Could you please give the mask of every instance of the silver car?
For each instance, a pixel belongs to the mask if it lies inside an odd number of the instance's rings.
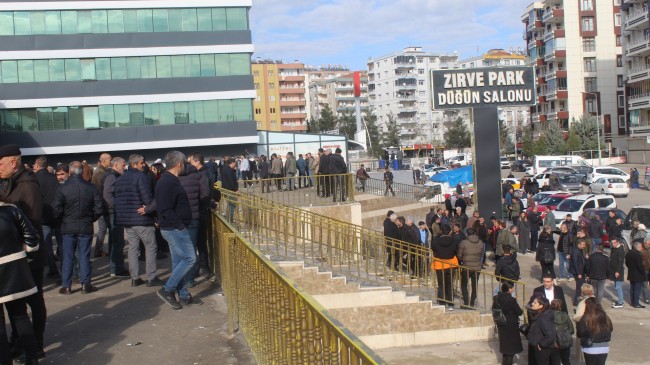
[[[562,174],[558,174],[558,180],[560,184],[560,189],[563,191],[567,191],[573,193],[578,193],[578,194],[583,192],[583,187],[580,180],[578,176],[574,175]]]

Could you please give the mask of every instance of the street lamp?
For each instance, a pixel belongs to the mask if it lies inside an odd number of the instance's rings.
[[[600,124],[599,119],[600,115],[599,110],[599,95],[598,93],[590,92],[584,92],[582,93],[587,94],[594,95],[596,98],[596,114],[597,122],[596,120],[597,131],[598,153],[599,166],[602,166],[601,144],[600,135]]]

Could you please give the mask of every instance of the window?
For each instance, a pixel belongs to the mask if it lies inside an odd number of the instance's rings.
[[[625,127],[625,116],[623,115],[619,115],[618,118],[618,128],[624,129]]]
[[[274,113],[276,113],[276,108],[271,108],[270,107],[269,112],[273,114]]]
[[[580,10],[583,11],[592,11],[593,9],[593,4],[592,0],[580,0]]]
[[[422,75],[426,72],[425,71],[424,69],[418,69],[418,74]]]
[[[82,59],[81,61],[80,59],[81,71],[81,79],[85,81],[88,80],[96,80],[96,76],[94,59]]]
[[[273,89],[275,88],[275,84],[273,83],[268,83],[268,89]]]
[[[29,60],[22,60],[18,62],[18,82],[34,82],[33,61]]]
[[[584,32],[590,32],[594,31],[594,18],[592,17],[582,17],[581,22],[581,31]]]
[[[617,26],[621,26],[621,17],[620,13],[615,13],[614,16],[614,25]]]
[[[624,86],[623,75],[617,75],[617,85],[618,87],[622,87]]]
[[[597,87],[597,78],[594,77],[584,78],[585,82],[585,91],[590,92],[596,92],[598,88]]]
[[[616,46],[622,46],[621,36],[619,35],[617,35],[616,38]]]
[[[617,55],[616,57],[617,67],[623,67],[623,64],[622,55]]]
[[[594,58],[584,58],[584,71],[587,72],[595,72],[596,70],[596,59]]]
[[[422,97],[426,96],[426,91],[419,91],[418,94],[421,98]]]
[[[624,108],[625,104],[625,100],[624,95],[618,95],[618,108]]]
[[[592,113],[598,113],[597,107],[596,100],[595,98],[589,98],[585,100],[585,108],[587,112]]]
[[[254,77],[258,77],[259,76],[259,72],[260,71],[257,70],[253,71],[253,75]]]
[[[257,115],[261,114],[261,110],[260,108],[256,108],[255,110],[255,114]]]
[[[417,63],[423,63],[424,61],[425,60],[421,57],[418,57],[417,59]]]
[[[270,97],[269,95],[269,101],[271,102],[275,102],[275,96],[271,95]]]
[[[582,41],[583,47],[583,51],[586,52],[594,52],[595,50],[595,38],[593,37],[584,37]]]
[[[418,80],[418,85],[423,86],[424,84],[424,80]]]
[[[256,90],[260,89],[260,84],[258,83],[254,83],[254,87]]]

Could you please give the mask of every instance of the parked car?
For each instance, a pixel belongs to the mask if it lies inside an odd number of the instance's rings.
[[[613,196],[600,194],[596,195],[592,194],[580,194],[567,198],[558,205],[554,211],[554,212],[558,226],[565,218],[569,213],[576,222],[585,209],[594,208],[616,208],[616,201]]]
[[[622,232],[622,236],[626,241],[629,249],[631,242],[630,236],[632,227],[632,222],[635,220],[639,220],[640,223],[646,226],[646,229],[650,230],[650,205],[642,205],[640,206],[635,206],[628,212],[627,216],[624,220],[624,229]]]
[[[516,160],[511,166],[511,170],[514,171],[521,172],[525,172],[527,167],[532,166],[532,162],[529,160]]]
[[[565,193],[561,191],[545,191],[543,192],[539,192],[533,196],[533,200],[534,200],[536,204],[538,204],[543,200],[549,196],[560,193]]]
[[[621,210],[616,208],[591,208],[583,211],[583,214],[579,217],[579,221],[582,226],[589,223],[589,221],[593,215],[596,215],[601,223],[603,232],[603,245],[606,247],[610,247],[609,237],[606,232],[606,227],[605,223],[608,217],[609,211],[614,211],[617,217],[622,219],[625,222],[627,218],[627,214]]]
[[[629,174],[615,167],[609,166],[600,166],[596,167],[592,167],[589,174],[587,176],[586,183],[590,184],[602,177],[617,177],[623,179],[627,183],[630,177]]]
[[[442,171],[447,171],[449,170],[445,167],[435,166],[431,167],[429,167],[424,169],[423,172],[423,174],[427,176],[429,178],[434,175]]]
[[[533,177],[538,184],[540,188],[541,189],[544,185],[549,183],[549,179],[551,175],[550,173],[541,173],[539,174],[538,174]]]
[[[547,173],[566,174],[573,175],[578,177],[579,182],[583,182],[586,178],[586,174],[581,173],[574,169],[568,166],[561,166],[559,167],[555,167],[549,168],[544,172]]]
[[[545,197],[536,203],[538,210],[541,214],[542,218],[546,215],[545,209],[548,205],[552,211],[557,207],[557,205],[567,198],[572,196],[574,194],[567,192],[559,192],[549,195],[545,195]],[[532,210],[531,206],[528,210]]]
[[[588,165],[585,165],[581,164],[579,165],[567,165],[567,167],[569,167],[575,170],[580,174],[584,175],[585,179],[585,180],[581,182],[584,184],[586,184],[586,177],[590,172],[592,167]]]
[[[561,190],[579,194],[583,193],[583,188],[580,180],[578,175],[558,174],[558,180],[560,184]]]
[[[514,178],[503,178],[501,181],[502,186],[506,181],[509,181],[512,186],[515,190],[517,190],[521,188],[519,179]]]
[[[504,156],[501,156],[500,159],[500,168],[502,169],[506,168],[510,168],[511,167],[510,162],[508,158]]]
[[[597,193],[610,194],[616,196],[628,197],[630,190],[627,184],[622,178],[614,177],[601,177],[596,180],[589,185],[589,193]]]

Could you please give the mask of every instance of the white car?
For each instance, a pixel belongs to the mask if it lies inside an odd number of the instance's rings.
[[[629,174],[615,167],[609,166],[600,166],[596,167],[592,167],[589,173],[587,174],[586,183],[590,184],[602,177],[617,177],[623,179],[626,183],[630,178]]]
[[[592,208],[616,208],[616,199],[611,195],[606,195],[600,194],[596,195],[590,194],[582,194],[578,195],[572,196],[564,200],[558,205],[554,211],[554,214],[557,226],[570,214],[573,220],[577,222],[585,209]]]
[[[502,156],[501,158],[500,156],[500,168],[502,169],[506,168],[510,168],[511,167],[509,159],[506,157]]]
[[[450,171],[447,169],[449,168],[437,166],[439,167],[432,167],[424,169],[423,172],[426,176],[430,178],[432,176],[440,172],[445,171]]]
[[[589,193],[595,193],[610,194],[616,196],[628,197],[630,190],[626,182],[622,178],[616,177],[602,177],[597,179],[589,185]]]
[[[537,182],[540,188],[542,188],[544,185],[549,183],[549,178],[550,180],[551,173],[541,173],[534,176],[535,181]]]

